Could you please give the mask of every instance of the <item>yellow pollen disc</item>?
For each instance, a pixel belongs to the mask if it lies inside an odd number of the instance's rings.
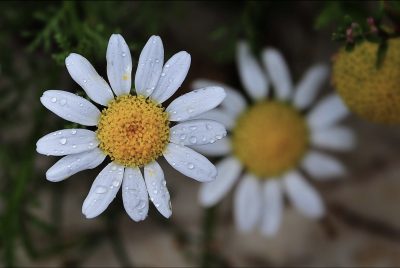
[[[400,123],[400,37],[393,39],[389,39],[386,54],[380,68],[376,67],[378,44],[365,41],[355,47],[353,51],[348,52],[343,49],[335,56],[333,67],[333,82],[339,94],[343,99],[347,106],[355,113],[364,118],[373,122],[392,124],[395,123]]]
[[[236,156],[250,172],[260,177],[268,178],[280,175],[286,171],[296,166],[302,157],[308,146],[308,129],[304,119],[294,108],[283,103],[271,101],[260,102],[251,107],[239,117],[237,124],[233,131],[232,140],[233,151]]]
[[[108,107],[103,110],[98,124],[97,137],[100,143],[99,147],[105,153],[114,161],[126,167],[141,167],[149,163],[162,155],[162,153],[169,141],[169,124],[168,115],[160,105],[142,96],[122,95],[113,100],[109,103]]]

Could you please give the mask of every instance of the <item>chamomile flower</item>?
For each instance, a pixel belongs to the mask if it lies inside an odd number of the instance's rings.
[[[310,68],[297,86],[293,86],[288,68],[282,56],[277,50],[270,48],[263,50],[262,59],[267,72],[263,70],[252,55],[246,43],[239,43],[237,53],[237,59],[240,78],[245,90],[253,101],[250,106],[236,90],[224,85],[227,95],[221,106],[201,116],[202,118],[216,119],[225,124],[230,133],[226,138],[216,142],[211,146],[195,146],[195,149],[205,154],[216,156],[226,156],[216,165],[218,172],[216,180],[202,185],[199,194],[200,203],[204,206],[212,206],[220,201],[240,178],[234,197],[234,219],[239,230],[248,231],[258,225],[265,236],[272,236],[277,232],[280,224],[284,205],[284,192],[299,212],[311,218],[321,218],[324,214],[324,206],[320,196],[303,175],[303,171],[317,180],[324,180],[345,174],[345,167],[336,159],[316,149],[329,149],[343,151],[351,149],[354,145],[354,137],[351,129],[336,124],[349,113],[336,94],[327,96],[312,108],[310,108],[323,81],[327,78],[328,70],[325,65],[316,65]],[[199,80],[194,83],[195,86],[204,86],[215,82],[207,80]],[[274,90],[269,92],[269,79]]]
[[[201,182],[213,180],[217,173],[215,166],[204,156],[185,146],[189,144],[206,144],[227,134],[223,125],[212,120],[188,120],[217,106],[226,97],[223,88],[210,86],[187,93],[172,101],[166,109],[162,106],[163,102],[173,95],[183,82],[189,69],[191,58],[189,54],[183,51],[174,55],[164,65],[164,54],[162,40],[157,36],[151,36],[140,55],[134,83],[136,94],[131,96],[131,81],[132,61],[129,49],[122,36],[114,34],[109,41],[107,51],[107,75],[111,86],[99,75],[88,61],[80,55],[72,53],[65,60],[68,71],[75,82],[79,84],[92,101],[102,106],[102,110],[86,99],[71,93],[59,90],[47,90],[40,99],[44,106],[62,118],[89,127],[96,127],[96,130],[82,129],[69,129],[59,130],[42,137],[37,143],[37,152],[47,155],[60,156],[66,155],[57,162],[47,171],[46,176],[49,181],[58,182],[82,170],[95,168],[104,161],[107,156],[111,159],[110,163],[102,170],[94,181],[88,195],[83,203],[82,212],[88,218],[96,217],[104,211],[115,197],[121,186],[124,207],[129,216],[136,221],[144,220],[148,214],[149,198],[161,214],[168,218],[172,214],[169,194],[162,169],[156,160],[162,155],[172,167],[187,176]],[[179,122],[175,125],[170,127],[171,122]]]

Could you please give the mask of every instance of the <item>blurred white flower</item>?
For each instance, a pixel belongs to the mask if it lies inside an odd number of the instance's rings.
[[[160,105],[175,93],[185,79],[189,69],[191,58],[187,52],[182,51],[174,55],[164,65],[164,53],[162,41],[159,36],[152,36],[141,52],[134,82],[137,95],[130,95],[131,83],[132,60],[128,46],[121,35],[113,34],[109,41],[107,51],[107,75],[111,86],[101,77],[87,60],[80,55],[72,53],[65,60],[67,68],[71,76],[94,102],[105,107],[101,111],[87,99],[65,91],[55,90],[47,90],[40,99],[43,105],[63,119],[86,126],[97,126],[96,132],[86,129],[66,129],[53,132],[41,138],[37,143],[37,152],[47,155],[61,156],[66,155],[51,167],[46,174],[47,180],[58,182],[80,171],[97,167],[108,155],[113,161],[103,169],[94,181],[89,193],[83,204],[82,211],[87,218],[94,218],[104,211],[115,197],[122,184],[122,194],[125,210],[134,221],[146,219],[149,205],[148,196],[160,213],[167,218],[172,214],[169,194],[163,172],[156,159],[163,155],[173,168],[185,175],[201,182],[213,180],[217,173],[215,166],[202,155],[185,146],[189,144],[208,144],[216,137],[226,136],[225,126],[212,120],[188,120],[218,106],[225,96],[223,88],[212,86],[193,91],[177,98],[165,109]],[[170,128],[170,122],[180,123]],[[140,169],[144,167],[144,178]]]
[[[224,123],[230,133],[226,138],[216,142],[211,146],[206,145],[192,147],[200,152],[214,156],[226,156],[216,165],[218,172],[216,180],[202,185],[199,194],[200,203],[204,206],[213,206],[223,198],[239,178],[241,179],[234,195],[234,216],[237,227],[242,231],[247,231],[259,225],[263,235],[272,236],[278,231],[281,220],[284,203],[283,195],[285,191],[292,204],[303,214],[311,218],[321,218],[324,214],[324,205],[319,194],[307,181],[300,170],[304,171],[313,178],[321,181],[345,175],[345,167],[336,159],[315,149],[328,149],[342,151],[350,150],[355,146],[354,134],[350,129],[335,125],[349,113],[336,94],[328,95],[309,110],[322,84],[328,76],[328,68],[323,65],[315,65],[308,70],[297,86],[293,86],[288,68],[281,54],[276,49],[268,48],[263,51],[262,56],[265,72],[251,53],[247,44],[243,42],[238,44],[237,53],[237,60],[240,77],[245,90],[253,101],[252,105],[247,105],[245,99],[235,90],[226,85],[208,80],[196,80],[193,87],[202,87],[210,84],[219,85],[226,90],[227,96],[221,106],[198,117],[217,120]],[[272,97],[268,97],[270,82],[273,87]]]

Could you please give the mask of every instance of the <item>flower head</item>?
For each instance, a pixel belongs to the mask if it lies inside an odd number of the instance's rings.
[[[89,97],[97,106],[86,99],[66,91],[54,90],[45,91],[40,100],[45,107],[66,120],[89,127],[97,126],[95,131],[87,129],[69,129],[59,130],[42,137],[37,143],[37,150],[40,154],[59,156],[65,155],[47,171],[46,176],[49,181],[61,181],[80,171],[97,167],[107,156],[113,161],[101,171],[93,183],[89,193],[83,204],[82,211],[88,219],[96,217],[106,209],[122,186],[122,196],[125,209],[131,218],[136,221],[144,220],[148,214],[149,198],[164,217],[172,215],[170,197],[162,169],[156,160],[162,155],[174,168],[185,175],[201,182],[213,180],[217,174],[215,166],[202,155],[185,146],[185,145],[210,143],[214,138],[226,136],[226,131],[223,125],[212,120],[189,120],[215,107],[226,97],[223,88],[213,86],[202,88],[183,95],[171,102],[166,109],[161,104],[173,95],[181,85],[185,78],[190,66],[190,55],[183,51],[174,55],[164,65],[164,54],[162,40],[157,36],[152,36],[141,52],[135,78],[135,95],[131,95],[131,81],[132,61],[128,46],[122,36],[114,34],[110,38],[107,50],[107,75],[111,86],[99,75],[88,61],[80,55],[72,53],[65,60],[67,68],[72,78],[79,84]],[[100,112],[98,106],[104,106]],[[171,127],[174,121],[179,123]]]
[[[221,106],[198,117],[216,119],[224,123],[230,132],[227,137],[215,143],[213,147],[206,145],[193,147],[198,151],[215,156],[225,156],[217,165],[218,174],[216,180],[202,185],[199,196],[201,204],[205,206],[212,206],[221,200],[233,186],[237,180],[241,178],[234,195],[234,215],[236,224],[240,230],[247,231],[259,224],[263,233],[268,236],[273,235],[278,231],[283,209],[283,194],[286,193],[293,204],[301,213],[312,218],[321,218],[324,213],[324,206],[320,196],[305,178],[301,169],[317,180],[323,180],[340,176],[345,173],[345,168],[338,160],[316,149],[349,150],[354,146],[354,137],[352,131],[348,128],[337,126],[338,122],[349,113],[337,95],[329,95],[311,108],[319,88],[329,74],[325,65],[316,65],[310,68],[297,86],[293,86],[288,68],[282,56],[276,49],[266,48],[261,55],[267,72],[265,72],[251,54],[247,43],[239,43],[237,53],[237,60],[240,77],[244,88],[253,101],[249,106],[245,100],[236,90],[224,85],[227,95]],[[218,83],[206,80],[199,80],[194,83],[195,87]],[[273,92],[269,93],[269,79],[274,88]]]
[[[342,48],[335,57],[333,67],[333,82],[339,94],[343,99],[347,106],[359,116],[373,122],[391,124],[400,123],[400,38],[388,39],[388,47],[382,62],[381,66],[377,67],[377,63],[379,44],[365,41],[355,47],[353,51],[349,52]]]

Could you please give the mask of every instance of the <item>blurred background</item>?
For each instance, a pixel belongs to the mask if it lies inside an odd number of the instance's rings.
[[[39,155],[35,150],[36,141],[45,134],[71,125],[45,109],[38,100],[46,89],[60,89],[78,93],[82,91],[70,77],[64,65],[64,58],[71,52],[81,53],[93,64],[101,76],[106,77],[106,64],[105,55],[108,39],[112,33],[121,33],[130,46],[135,68],[141,49],[151,34],[161,35],[167,58],[181,50],[187,50],[193,58],[188,76],[177,95],[190,91],[190,83],[197,78],[213,79],[241,89],[235,63],[235,47],[238,39],[247,39],[256,54],[265,46],[272,46],[281,50],[289,64],[294,81],[298,81],[307,68],[317,62],[329,63],[343,43],[332,41],[332,34],[348,14],[364,19],[377,13],[381,7],[381,2],[258,2],[163,2],[89,2],[1,2],[0,7],[0,255],[0,266],[100,267],[137,266],[221,266],[227,267],[244,266],[400,266],[400,128],[369,123],[352,115],[344,122],[356,130],[358,145],[354,152],[336,155],[348,166],[349,175],[338,181],[314,183],[326,202],[328,213],[322,221],[311,221],[287,206],[279,233],[273,238],[264,238],[256,231],[245,234],[238,233],[233,224],[231,194],[217,207],[206,210],[202,209],[197,202],[198,183],[183,176],[162,162],[165,171],[174,213],[170,219],[163,219],[151,205],[149,216],[144,222],[134,223],[124,211],[120,194],[100,217],[87,221],[81,212],[82,203],[101,167],[79,173],[62,182],[53,183],[46,180],[45,172],[58,158]],[[321,96],[335,90],[327,81]]]

